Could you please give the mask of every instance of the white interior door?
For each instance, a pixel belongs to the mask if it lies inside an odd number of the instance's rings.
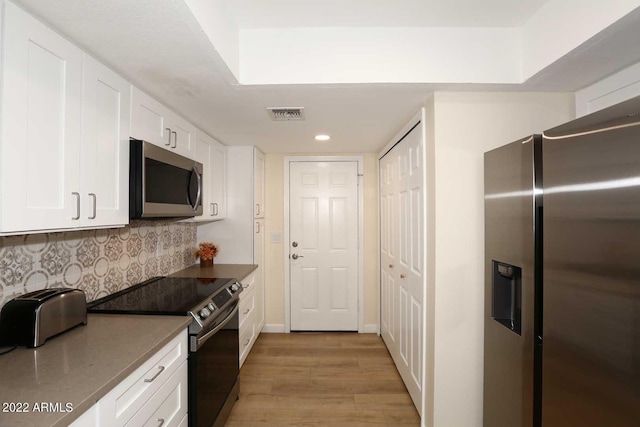
[[[422,408],[423,325],[424,307],[423,301],[425,287],[424,260],[425,237],[424,230],[424,157],[421,126],[411,131],[380,160],[379,166],[380,180],[380,200],[381,324],[381,334],[418,411]]]
[[[347,161],[323,162],[303,161],[290,163],[289,172],[289,222],[289,254],[291,308],[291,330],[333,330],[358,331],[358,162]]]

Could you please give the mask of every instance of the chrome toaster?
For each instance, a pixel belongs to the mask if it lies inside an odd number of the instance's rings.
[[[0,344],[25,346],[31,348],[41,346],[49,338],[65,331],[78,325],[87,323],[86,297],[82,290],[67,288],[56,288],[39,290],[16,297],[5,304],[0,313]]]

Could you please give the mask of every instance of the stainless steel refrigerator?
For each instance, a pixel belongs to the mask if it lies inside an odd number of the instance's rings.
[[[640,426],[640,97],[485,153],[485,290],[484,427],[542,426],[547,427]]]

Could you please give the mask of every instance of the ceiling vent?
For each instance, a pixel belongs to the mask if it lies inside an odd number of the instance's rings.
[[[277,121],[305,121],[304,111],[304,107],[268,107],[267,110],[272,120]]]

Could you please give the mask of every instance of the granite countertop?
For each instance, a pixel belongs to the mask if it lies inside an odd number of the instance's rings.
[[[259,265],[251,264],[214,264],[214,266],[209,268],[201,268],[199,264],[195,264],[187,268],[179,271],[171,275],[171,277],[209,278],[234,278],[239,280],[243,279],[257,269]]]
[[[0,357],[0,426],[66,426],[88,409],[190,324],[191,318],[187,316],[159,316],[88,314],[88,325],[77,327],[47,341],[43,346],[33,349],[21,347]],[[70,403],[73,408],[72,412],[37,412],[33,411],[34,404],[61,402],[61,409]],[[16,413],[7,404],[23,402],[29,404],[30,413]]]

